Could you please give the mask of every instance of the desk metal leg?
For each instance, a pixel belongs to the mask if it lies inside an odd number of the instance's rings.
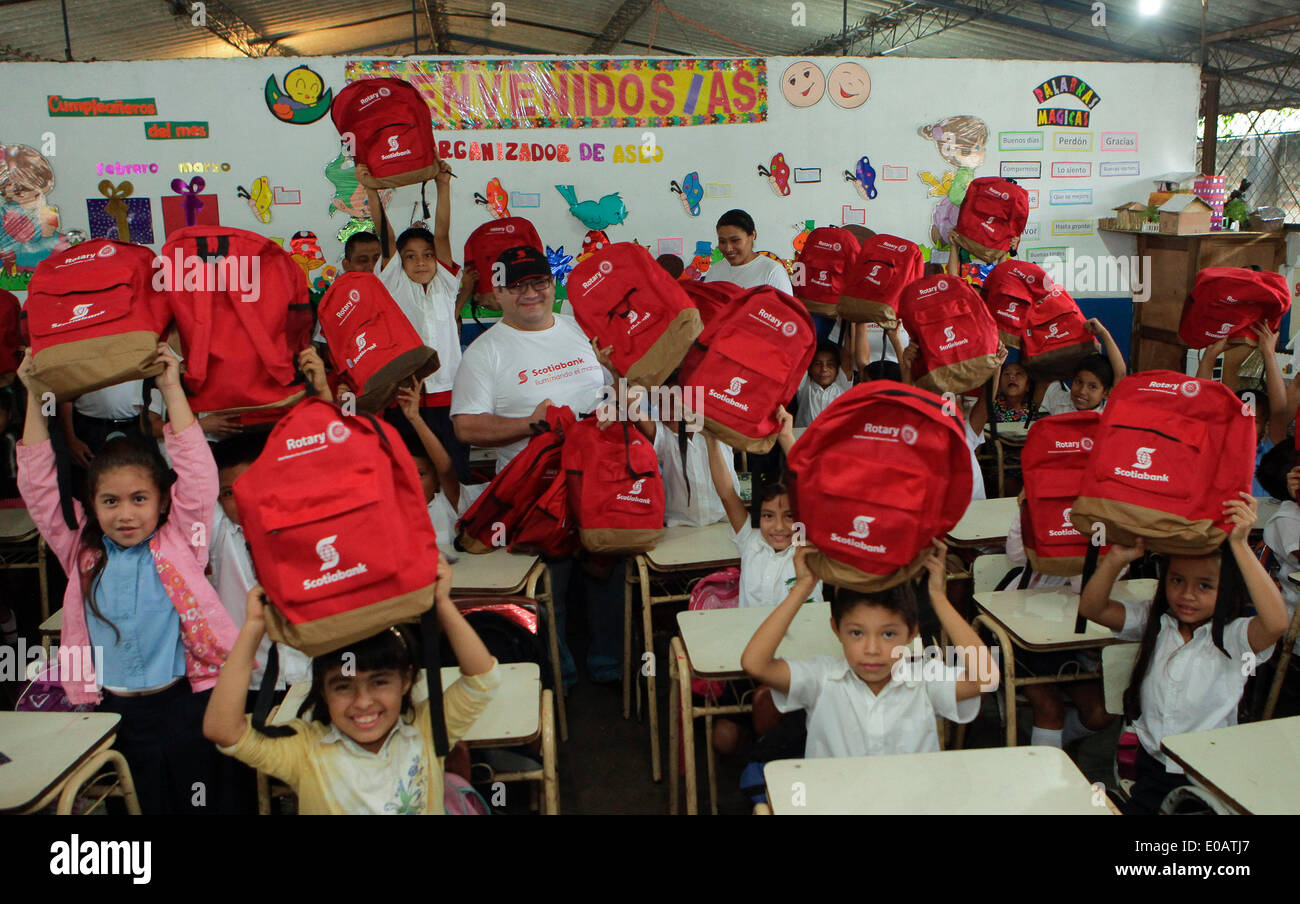
[[[716,755],[712,744],[713,728],[713,716],[709,714],[706,706],[705,723],[705,739],[707,772],[711,815],[718,815],[717,800],[716,767]]]
[[[682,743],[685,751],[684,764],[684,779],[686,803],[685,809],[686,815],[696,815],[698,811],[698,793],[695,769],[694,742],[694,712],[691,698],[690,671],[689,661],[679,637],[674,637],[671,642],[671,649],[676,668],[677,685],[681,717],[680,727]],[[674,795],[672,813],[676,814],[676,799]]]
[[[1005,696],[1006,714],[1006,747],[1017,747],[1016,690],[1014,648],[1008,634],[997,622],[981,613],[972,622],[972,628],[978,631],[981,624],[996,636],[1000,647],[1002,660],[1001,677]]]
[[[633,637],[632,622],[632,593],[631,560],[625,560],[624,593],[624,609],[623,690],[623,719],[630,719],[630,708],[632,683],[636,680],[632,667],[632,641]]]
[[[77,796],[84,786],[94,778],[102,767],[106,765],[111,766],[116,774],[115,783],[130,815],[141,815],[138,799],[128,764],[122,754],[115,750],[107,749],[91,756],[73,773],[65,783],[60,795],[56,810],[57,815],[70,815]],[[110,789],[104,796],[114,793]]]
[[[677,645],[674,641],[668,664],[670,689],[667,713],[669,723],[668,746],[670,806],[669,811],[670,815],[677,815],[679,810],[680,767],[681,749],[680,732],[681,710],[679,692],[680,677],[677,659]]]
[[[636,561],[641,592],[642,614],[642,622],[644,634],[645,652],[650,654],[646,661],[650,667],[647,671],[647,700],[652,758],[652,777],[655,782],[661,781],[662,773],[657,698],[656,666],[654,654],[654,640],[650,583],[645,556],[637,556]],[[689,691],[689,680],[684,681]]]
[[[542,604],[545,610],[548,629],[548,640],[552,667],[556,706],[558,712],[561,741],[568,741],[567,715],[563,684],[555,609],[553,585],[549,566],[540,562],[529,575],[526,591],[526,595]],[[537,589],[539,579],[543,587],[542,593],[538,594]]]
[[[1290,625],[1282,641],[1282,648],[1276,662],[1276,671],[1261,716],[1263,720],[1271,719],[1285,679],[1289,666],[1297,636],[1300,632],[1300,606],[1297,606]]]
[[[560,815],[557,755],[555,737],[554,692],[544,688],[541,703],[544,806],[542,811],[544,815]]]

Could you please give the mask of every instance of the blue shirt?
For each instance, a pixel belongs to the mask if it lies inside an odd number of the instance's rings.
[[[144,689],[165,685],[186,673],[185,653],[181,635],[179,616],[163,587],[147,539],[126,549],[104,536],[107,560],[94,585],[94,599],[102,615],[116,627],[118,634],[86,606],[86,622],[92,645],[103,649],[102,685],[129,690]]]

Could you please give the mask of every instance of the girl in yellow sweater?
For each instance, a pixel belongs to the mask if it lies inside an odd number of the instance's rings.
[[[413,704],[412,694],[421,661],[414,632],[403,626],[392,627],[369,639],[314,658],[312,689],[302,709],[314,708],[313,720],[296,719],[288,724],[295,732],[287,737],[268,737],[256,731],[244,711],[245,697],[256,651],[265,630],[263,590],[258,585],[248,595],[245,624],[213,690],[204,719],[204,733],[223,752],[290,785],[298,796],[300,814],[443,814],[443,766],[433,749],[428,699]],[[462,676],[442,694],[449,744],[462,737],[489,703],[497,687],[494,659],[450,599],[451,566],[440,558],[435,603],[440,625],[461,665]]]

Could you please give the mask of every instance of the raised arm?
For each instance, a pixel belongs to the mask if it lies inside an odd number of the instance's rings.
[[[1259,340],[1259,348],[1263,360],[1270,414],[1266,429],[1268,437],[1276,444],[1286,440],[1288,427],[1295,413],[1286,406],[1287,388],[1276,355],[1277,335],[1265,323],[1255,324],[1255,331]]]
[[[369,175],[368,167],[362,163],[356,163],[355,172],[358,180],[365,192],[370,213],[377,230],[382,218],[387,239],[386,243],[381,241],[381,248],[386,248],[387,252],[381,262],[381,267],[387,264],[396,253],[396,237],[391,222],[387,216],[380,216],[383,206],[377,190],[365,184],[363,177],[368,179]]]
[[[1127,367],[1119,348],[1106,328],[1099,319],[1093,318],[1086,322],[1087,328],[1099,338],[1103,346],[1108,359],[1113,369],[1116,384],[1127,375]]]
[[[232,747],[240,741],[248,727],[245,711],[248,689],[258,647],[265,632],[264,608],[265,598],[262,587],[258,584],[249,591],[246,601],[245,618],[235,643],[228,655],[210,697],[203,719],[203,734],[209,740],[223,747]]]
[[[1277,585],[1249,546],[1249,534],[1258,516],[1256,499],[1243,492],[1238,499],[1225,501],[1223,513],[1234,523],[1228,542],[1241,573],[1249,596],[1255,607],[1257,614],[1248,622],[1247,638],[1252,650],[1258,654],[1273,646],[1289,627],[1290,619]]]
[[[788,456],[796,438],[793,431],[794,418],[782,405],[778,410],[778,419],[780,423],[780,431],[778,435],[778,441],[784,453]]]
[[[714,436],[706,430],[705,434],[708,446],[710,473],[716,491],[723,505],[733,531],[740,532],[749,519],[748,511],[737,493],[724,457],[729,452],[729,448],[723,444]]]
[[[438,260],[449,267],[454,263],[454,259],[450,240],[451,198],[450,182],[452,177],[452,170],[440,161],[442,168],[434,180],[437,188],[434,221],[435,251]]]
[[[316,396],[330,402],[334,401],[333,394],[328,384],[326,376],[324,363],[317,350],[311,345],[299,353],[297,364]]]
[[[975,697],[985,690],[994,690],[1000,678],[996,663],[978,634],[953,607],[946,593],[947,576],[946,567],[947,546],[942,540],[934,539],[925,564],[928,574],[928,586],[932,608],[965,666],[966,679],[956,682],[956,699],[960,701]]]
[[[494,659],[474,629],[468,624],[451,598],[452,568],[440,554],[438,564],[435,597],[440,628],[448,640],[464,675],[478,675],[490,671],[494,665]]]
[[[1127,565],[1141,557],[1145,552],[1145,541],[1140,537],[1132,548],[1113,543],[1106,555],[1101,558],[1093,575],[1082,591],[1078,609],[1080,615],[1094,622],[1117,632],[1123,629],[1126,619],[1126,611],[1123,605],[1109,597],[1114,583]]]
[[[1197,379],[1213,380],[1214,367],[1218,359],[1225,349],[1227,344],[1226,338],[1215,342],[1203,350],[1198,366],[1196,375]]]
[[[430,460],[438,477],[439,487],[446,497],[453,510],[459,510],[460,484],[451,458],[440,441],[424,421],[419,412],[420,386],[416,379],[412,377],[412,385],[400,386],[397,398],[400,409],[414,430]]]
[[[750,640],[741,656],[741,664],[746,673],[757,682],[768,685],[782,694],[788,694],[790,687],[790,672],[788,664],[784,660],[776,658],[776,652],[801,606],[815,591],[817,580],[806,565],[806,558],[812,547],[802,546],[795,553],[796,580],[788,595],[763,622]]]

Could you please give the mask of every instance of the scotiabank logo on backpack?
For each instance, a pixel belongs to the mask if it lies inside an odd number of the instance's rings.
[[[72,315],[68,320],[60,322],[54,322],[50,324],[50,329],[57,329],[70,326],[79,326],[84,323],[105,315],[106,311],[102,309],[91,313],[94,304],[84,303],[73,306]]]
[[[711,387],[707,392],[708,396],[740,410],[748,412],[750,406],[746,403],[738,401],[735,397],[739,395],[744,387],[748,382],[746,378],[733,377],[728,388],[721,393]]]
[[[851,530],[845,535],[832,531],[830,537],[833,542],[868,552],[883,553],[887,552],[887,546],[883,544],[873,544],[864,541],[870,534],[870,524],[876,519],[872,516],[859,515],[853,518]]]
[[[355,341],[357,348],[356,356],[346,359],[346,367],[351,368],[358,364],[368,352],[377,348],[377,343],[372,342],[367,345],[367,337],[365,331],[355,336]]]
[[[358,563],[350,567],[331,571],[340,563],[340,555],[334,545],[339,535],[330,535],[317,541],[315,550],[322,563],[320,569],[324,574],[317,578],[304,579],[301,586],[305,590],[312,590],[367,573],[366,563]]]
[[[1135,452],[1135,460],[1129,468],[1115,467],[1113,471],[1115,475],[1139,480],[1166,483],[1170,482],[1170,475],[1166,473],[1152,473],[1149,469],[1153,468],[1153,456],[1158,450],[1152,447],[1138,447]]]
[[[648,498],[641,495],[646,478],[640,478],[635,481],[627,494],[617,494],[616,499],[640,504],[651,505],[652,501]]]
[[[381,161],[386,161],[402,157],[412,155],[412,149],[400,149],[399,140],[397,136],[390,136],[387,140],[387,152],[380,155]]]
[[[968,343],[970,341],[966,338],[957,339],[954,327],[950,326],[944,328],[944,336],[945,342],[939,346],[939,351],[946,351]]]
[[[1049,530],[1047,534],[1051,537],[1061,537],[1078,536],[1079,532],[1075,529],[1071,520],[1072,506],[1068,506],[1063,509],[1061,514],[1062,522],[1059,528]]]

